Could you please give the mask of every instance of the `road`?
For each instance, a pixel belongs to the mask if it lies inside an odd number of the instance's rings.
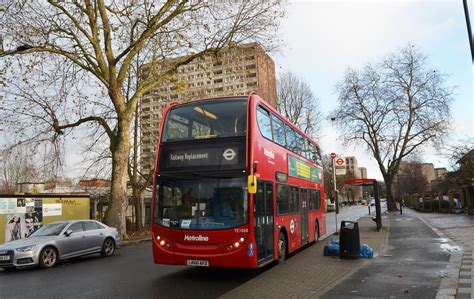
[[[83,298],[106,298],[110,297],[131,298],[180,298],[184,297],[203,298],[216,298],[267,270],[269,268],[251,270],[247,269],[228,269],[157,265],[153,264],[150,242],[138,245],[127,246],[117,251],[115,255],[110,258],[102,258],[98,255],[75,259],[61,264],[51,269],[22,269],[11,272],[0,271],[0,298]],[[367,207],[359,206],[342,209],[339,219],[352,220],[369,213]],[[329,213],[328,218],[334,230],[334,213]]]

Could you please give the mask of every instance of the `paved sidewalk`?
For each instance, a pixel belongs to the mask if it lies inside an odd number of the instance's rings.
[[[474,239],[474,216],[464,215],[441,214],[429,213],[420,213],[410,210],[410,212],[426,222],[437,234],[446,239],[446,243],[451,243],[452,248],[456,249],[456,244],[461,250],[453,252],[450,261],[449,269],[452,274],[452,281],[443,281],[442,286],[443,284],[452,291],[445,294],[439,294],[438,298],[474,299],[474,270],[473,261]]]
[[[295,254],[282,264],[272,267],[253,279],[223,295],[221,298],[299,298],[318,297],[355,271],[368,264],[372,261],[367,259],[351,260],[343,260],[333,257],[323,257],[323,251],[324,245],[330,241],[331,237],[328,238],[304,249]],[[375,224],[370,217],[364,217],[359,220],[359,226],[361,243],[365,243],[374,248],[375,254],[380,255],[384,251],[388,236],[387,229],[377,233]],[[383,224],[386,228],[389,226],[388,218],[384,217]]]
[[[141,243],[151,241],[151,236],[146,236],[144,237],[136,237],[130,238],[128,239],[123,241],[122,243],[124,246],[140,244]]]
[[[415,216],[408,213],[402,215],[394,213],[389,215],[390,223],[390,228],[387,251],[340,283],[320,298],[435,298],[439,290],[443,278],[446,274],[445,270],[449,263],[450,253],[443,249],[444,241],[428,226]]]

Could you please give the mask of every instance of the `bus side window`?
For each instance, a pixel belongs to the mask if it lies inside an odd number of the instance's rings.
[[[298,188],[296,187],[291,187],[290,190],[290,213],[295,213],[299,211],[298,198]]]
[[[315,190],[315,209],[318,210],[321,208],[321,201],[320,190],[318,189],[319,190]]]
[[[286,147],[286,140],[284,124],[282,120],[276,116],[272,114],[273,131],[274,141],[278,144],[284,147]]]
[[[269,112],[260,106],[258,106],[257,109],[257,118],[258,126],[262,135],[266,138],[270,140],[273,140],[272,135],[272,130],[270,117]]]
[[[277,215],[286,214],[289,212],[289,187],[285,185],[283,185],[277,184]]]
[[[315,189],[310,189],[310,210],[315,210]]]
[[[286,124],[285,125],[286,137],[287,145],[287,149],[291,151],[296,152],[297,143],[296,138],[295,132],[291,127]]]

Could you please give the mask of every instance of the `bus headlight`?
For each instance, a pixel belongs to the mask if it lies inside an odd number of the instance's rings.
[[[165,238],[161,236],[157,235],[156,238],[158,244],[162,247],[166,249],[170,249],[171,247],[170,242]]]
[[[231,251],[238,248],[244,243],[245,239],[244,237],[241,237],[239,238],[233,242],[232,242],[227,246],[227,250]]]

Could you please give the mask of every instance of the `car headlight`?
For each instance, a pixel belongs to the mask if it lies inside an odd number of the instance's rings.
[[[17,251],[24,252],[30,251],[34,249],[36,245],[28,245],[30,246],[19,247],[21,248],[16,248]]]

